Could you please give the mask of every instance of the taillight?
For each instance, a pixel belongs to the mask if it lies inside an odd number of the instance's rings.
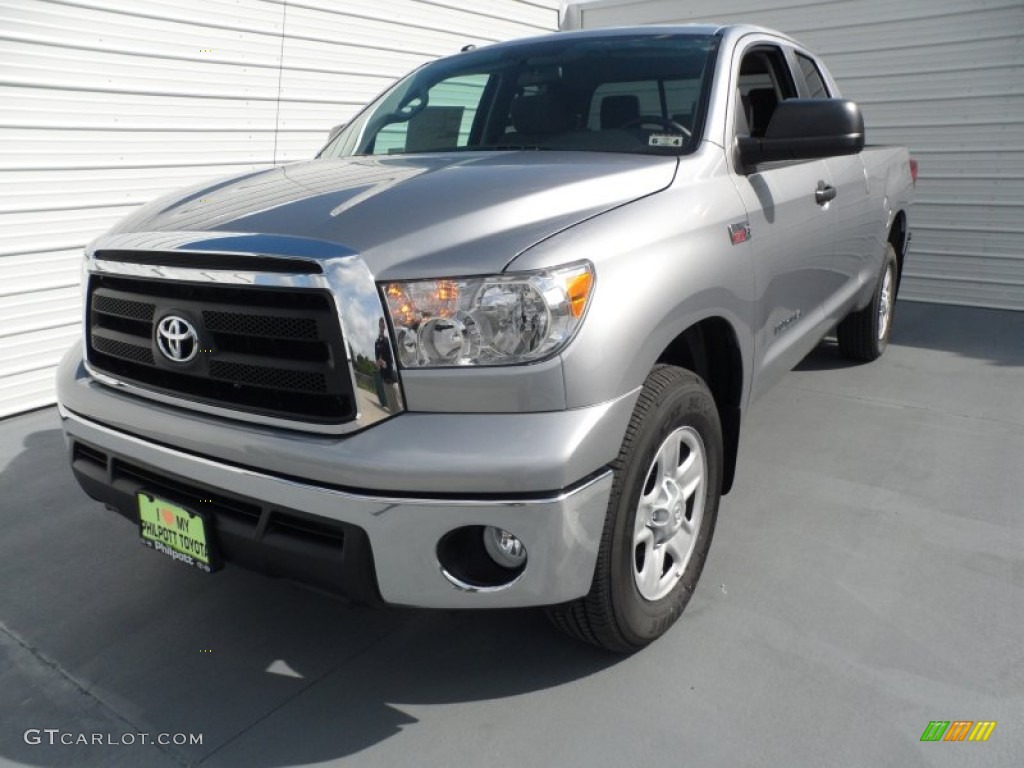
[[[915,186],[918,176],[918,160],[911,158],[909,161],[912,180]]]

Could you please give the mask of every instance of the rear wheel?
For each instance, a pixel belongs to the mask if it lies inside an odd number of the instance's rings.
[[[588,596],[547,610],[555,625],[583,641],[617,652],[634,652],[661,636],[680,616],[692,595],[704,565],[716,521],[722,478],[722,434],[715,402],[703,381],[695,374],[673,366],[659,365],[650,372],[639,398],[619,454],[613,465],[614,480],[593,582]]]
[[[891,331],[895,306],[898,272],[896,254],[892,244],[888,244],[883,267],[872,302],[865,309],[849,314],[837,327],[837,338],[841,354],[848,359],[865,362],[873,361],[882,355],[887,347]]]

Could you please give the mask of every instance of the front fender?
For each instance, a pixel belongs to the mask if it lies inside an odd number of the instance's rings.
[[[611,400],[641,386],[651,368],[676,337],[699,321],[712,317],[723,318],[732,328],[738,341],[745,372],[750,372],[753,358],[754,277],[749,244],[731,245],[728,225],[747,219],[745,210],[725,167],[721,151],[707,145],[712,150],[693,157],[683,164],[672,187],[584,222],[532,248],[513,262],[511,270],[543,268],[587,258],[595,265],[596,280],[586,316],[576,338],[562,355],[567,407],[574,408]],[[745,404],[749,391],[749,373],[745,373],[741,401]]]

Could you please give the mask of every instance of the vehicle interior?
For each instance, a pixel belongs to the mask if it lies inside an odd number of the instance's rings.
[[[744,54],[737,83],[737,94],[741,108],[737,110],[737,134],[760,138],[764,136],[776,107],[780,101],[796,96],[796,91],[788,72],[782,52],[778,48],[767,46],[754,49]]]

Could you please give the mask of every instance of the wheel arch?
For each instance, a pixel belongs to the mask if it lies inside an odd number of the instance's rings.
[[[722,427],[724,460],[722,494],[727,493],[731,488],[735,474],[741,418],[744,375],[743,361],[737,334],[732,325],[724,317],[714,316],[698,321],[676,336],[658,357],[657,363],[679,366],[695,373],[706,383],[715,401]]]

